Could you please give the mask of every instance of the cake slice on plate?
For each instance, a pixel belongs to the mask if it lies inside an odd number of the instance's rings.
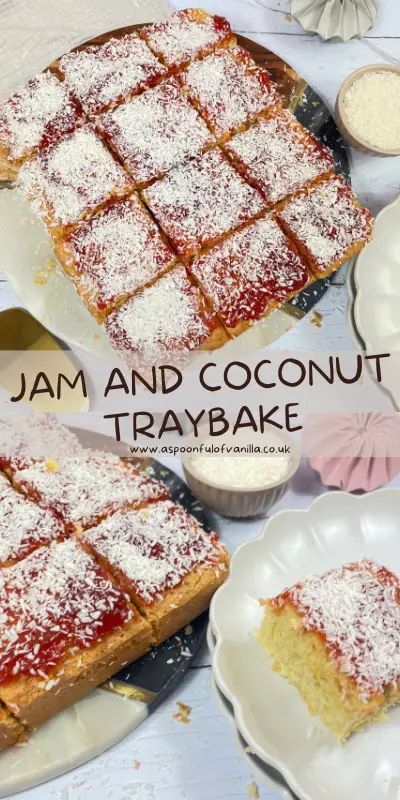
[[[262,601],[266,611],[257,637],[273,661],[273,668],[294,685],[306,703],[311,714],[318,716],[339,740],[343,740],[372,721],[381,718],[386,710],[400,701],[400,580],[393,572],[369,560],[333,569],[321,576],[309,577],[271,599]]]

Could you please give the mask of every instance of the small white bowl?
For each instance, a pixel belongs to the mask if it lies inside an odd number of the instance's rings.
[[[360,79],[363,75],[373,72],[389,72],[400,76],[400,67],[384,64],[372,64],[353,71],[345,80],[342,85],[337,96],[335,111],[336,123],[339,130],[343,137],[353,146],[360,151],[381,156],[395,156],[400,154],[400,147],[395,149],[385,149],[373,146],[369,143],[354,135],[351,128],[351,124],[344,109],[344,99],[347,92],[356,80]]]
[[[290,446],[290,458],[287,472],[284,477],[275,482],[244,489],[230,488],[221,483],[206,480],[203,475],[198,473],[192,459],[198,456],[198,453],[186,453],[182,455],[182,464],[187,483],[199,501],[213,510],[227,517],[246,518],[264,514],[281,498],[287,489],[290,481],[300,465],[300,453],[292,438],[281,432],[274,432],[273,436],[277,443]],[[196,439],[192,437],[186,444],[190,446],[199,446],[204,439]]]

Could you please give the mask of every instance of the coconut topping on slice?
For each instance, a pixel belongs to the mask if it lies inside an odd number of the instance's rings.
[[[288,602],[292,602],[301,617],[304,630],[319,632],[325,639],[331,658],[337,662],[340,670],[354,680],[363,699],[367,700],[375,693],[381,693],[387,688],[397,683],[400,678],[400,581],[393,573],[368,559],[326,572],[323,576],[310,577],[270,601],[274,607],[281,608]]]
[[[113,303],[130,295],[154,279],[174,262],[176,256],[162,238],[159,229],[136,196],[132,195],[129,199],[114,204],[88,221],[77,227],[64,242],[69,251],[75,279],[86,294],[90,303],[96,303],[99,310],[107,308]]]
[[[117,456],[94,451],[78,457],[69,457],[60,459],[57,470],[49,470],[46,462],[38,462],[15,473],[14,484],[42,507],[49,509],[71,526],[87,526],[96,523],[97,519],[121,509],[166,496],[168,492],[165,486],[157,481],[151,479],[132,466],[124,464]]]
[[[10,414],[0,417],[0,468],[13,472],[26,466],[33,461],[53,458],[56,460],[62,457],[83,454],[84,450],[73,432],[61,423],[55,415],[48,413],[26,413],[22,414]]]
[[[163,179],[155,183],[143,192],[145,200],[163,229],[171,239],[179,253],[190,254],[208,242],[225,234],[262,211],[264,204],[258,192],[247,184],[227,161],[219,150],[212,150],[174,169]]]
[[[113,586],[106,575],[75,541],[69,540],[39,549],[17,564],[0,570],[0,684],[14,679],[21,675],[38,675],[45,678],[52,668],[58,664],[71,648],[85,649],[106,634],[120,627],[131,618],[132,613],[121,590]]]
[[[85,540],[114,568],[118,569],[129,581],[134,591],[144,603],[150,603],[161,597],[165,590],[178,585],[186,575],[198,567],[215,568],[221,561],[223,551],[216,534],[206,532],[194,518],[186,513],[183,508],[169,501],[164,501],[139,511],[116,515],[95,528],[86,531]]]
[[[233,138],[226,146],[233,159],[238,161],[246,176],[253,181],[269,202],[276,203],[288,195],[302,188],[306,184],[334,169],[334,162],[331,152],[310,135],[296,120],[290,112],[284,111],[268,119],[261,120],[258,124]]]
[[[175,351],[189,351],[200,345],[208,336],[216,323],[214,315],[206,313],[198,289],[189,282],[184,267],[180,266],[168,273],[151,286],[136,294],[133,298],[107,318],[106,329],[113,346],[122,351],[135,351],[143,355],[144,359],[149,363]]]
[[[70,89],[79,100],[87,113],[93,114],[105,109],[112,104],[151,85],[167,72],[165,68],[137,34],[129,34],[119,39],[113,38],[102,45],[93,45],[78,51],[66,54],[60,61],[60,68]]]
[[[59,226],[66,226],[78,221],[84,214],[88,214],[112,196],[128,193],[131,183],[130,179],[103,144],[89,124],[76,130],[73,134],[62,139],[58,144],[45,150],[34,160],[23,165],[20,172],[20,185],[23,192],[31,201],[36,211],[41,214],[49,214],[52,222]]]
[[[5,478],[0,475],[0,565],[15,559],[21,559],[30,553],[33,549],[58,537],[63,535],[64,529],[60,522],[49,512],[40,508],[16,492]]]
[[[164,63],[171,67],[178,67],[192,58],[209,52],[218,46],[229,43],[234,40],[233,34],[229,23],[225,18],[210,14],[200,9],[185,9],[172,14],[168,19],[144,27],[140,34],[147,42],[153,51],[162,57]]]
[[[186,71],[181,75],[181,79],[202,113],[218,136],[228,135],[257,115],[278,104],[278,96],[266,70],[257,66],[246,51],[239,47],[216,51],[203,59],[191,62]]]
[[[356,199],[350,188],[340,176],[335,177],[312,188],[288,202],[278,215],[289,232],[306,248],[320,269],[328,268],[334,260],[342,258],[350,247],[361,240],[368,240],[371,231],[372,221],[368,210],[356,206]]]
[[[202,286],[213,307],[223,318],[225,323],[230,327],[242,320],[254,320],[262,317],[268,305],[281,303],[292,293],[301,289],[308,280],[308,269],[275,221],[270,217],[266,217],[235,233],[220,245],[214,248],[191,264],[190,270]]]
[[[77,123],[79,115],[78,107],[69,94],[65,85],[61,82],[51,72],[43,72],[31,79],[0,106],[0,144],[4,145],[12,159],[19,159],[31,154],[32,151],[56,141],[60,137],[73,131]]]
[[[171,78],[106,115],[101,120],[102,129],[132,175],[137,184],[143,184],[163,174],[189,157],[195,155],[212,142],[213,138],[205,124],[183,93],[176,79]]]

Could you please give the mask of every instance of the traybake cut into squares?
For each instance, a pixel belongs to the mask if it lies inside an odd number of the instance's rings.
[[[35,160],[25,163],[20,171],[20,183],[23,191],[38,212],[56,235],[84,217],[88,216],[109,199],[125,195],[133,189],[132,182],[121,166],[116,161],[90,125],[85,125],[69,136],[63,138],[58,144],[41,152]]]
[[[278,93],[266,70],[256,65],[248,52],[238,46],[232,48],[218,50],[203,59],[193,61],[179,77],[182,84],[188,92],[194,104],[209,124],[211,129],[220,140],[228,137],[259,115],[268,112],[281,105]]]
[[[244,181],[219,150],[211,150],[170,171],[166,177],[144,190],[143,197],[153,214],[180,254],[186,256],[194,254],[205,245],[212,243],[261,212],[264,206],[263,200],[257,191],[248,185]]]
[[[80,109],[69,94],[66,86],[51,72],[47,71],[32,78],[21,88],[0,105],[0,168],[7,167],[16,173],[22,161],[29,157],[39,149],[55,142],[62,136],[72,132],[80,119]]]
[[[27,496],[42,507],[51,511],[64,522],[68,531],[72,531],[93,525],[106,516],[118,510],[135,507],[168,496],[166,487],[115,456],[101,452],[89,451],[85,456],[61,458],[57,463],[52,460],[37,462],[16,472],[13,478],[14,485]]]
[[[226,551],[220,543],[217,534],[206,532],[194,518],[186,513],[182,507],[166,500],[139,511],[116,515],[95,528],[86,531],[82,538],[113,574],[116,579],[152,626],[158,643],[166,639],[204,611],[208,606],[212,595],[226,577],[228,560]]]
[[[288,111],[283,111],[266,119],[262,119],[248,130],[236,136],[226,144],[226,151],[245,178],[258,188],[268,203],[274,204],[319,178],[333,172],[334,164],[332,153],[299,124],[293,114]]]
[[[361,207],[350,187],[340,175],[306,189],[298,196],[283,204],[277,215],[278,220],[304,256],[315,276],[320,277],[328,275],[359,252],[370,238],[372,227],[372,218],[367,209]]]
[[[202,288],[212,307],[216,311],[231,335],[238,335],[253,322],[263,317],[266,313],[290,298],[308,283],[309,277],[307,266],[273,218],[268,216],[256,221],[233,235],[191,263],[189,269]]]
[[[137,196],[132,194],[129,198],[112,204],[91,219],[80,224],[65,238],[59,239],[55,246],[55,251],[65,270],[72,276],[78,291],[89,310],[101,322],[113,308],[119,305],[136,291],[152,281],[173,264],[176,259],[175,255],[163,238],[159,229]]]
[[[66,540],[37,550],[25,559],[9,567],[0,569],[0,699],[15,717],[30,728],[35,727],[62,709],[68,706],[119,671],[125,663],[130,663],[148,651],[154,638],[150,626],[128,602],[122,590],[111,582],[107,575],[75,540]]]
[[[211,14],[201,9],[190,8],[176,12],[168,19],[143,27],[140,34],[150,47],[162,60],[169,68],[177,69],[193,58],[203,56],[217,48],[229,46],[236,42],[235,38],[229,23],[225,18]]]
[[[317,715],[341,741],[373,720],[382,718],[384,711],[400,701],[400,581],[394,573],[368,559],[329,571],[321,576],[309,577],[271,599],[262,601],[265,606],[265,615],[258,635],[261,643],[273,660],[273,668],[295,686],[313,715]]]
[[[111,38],[103,45],[91,45],[65,55],[60,59],[59,68],[65,78],[66,83],[74,96],[78,98],[86,113],[93,115],[105,110],[114,104],[152,85],[167,73],[165,68],[137,34],[132,33],[120,38]]]
[[[119,351],[136,353],[147,365],[166,356],[172,356],[174,352],[185,355],[195,348],[212,349],[227,341],[227,337],[213,312],[208,308],[198,289],[190,283],[183,266],[178,266],[161,278],[151,286],[136,294],[131,300],[109,315],[106,321],[106,329],[112,345]]]
[[[196,155],[215,141],[207,126],[198,114],[182,91],[177,80],[171,78],[159,85],[102,117],[99,122],[99,127],[132,176],[137,186],[143,186],[154,179],[162,177],[166,172],[189,157]]]
[[[13,489],[9,482],[4,476],[0,475],[0,566],[7,566],[13,562],[22,559],[39,546],[50,543],[54,539],[65,537],[65,530],[63,524],[50,512],[39,507]]]

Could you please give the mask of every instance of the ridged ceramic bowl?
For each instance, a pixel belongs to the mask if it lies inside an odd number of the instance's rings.
[[[290,437],[280,432],[274,433],[274,439],[279,444],[290,446],[290,457],[287,471],[283,478],[271,483],[261,484],[254,488],[247,488],[227,487],[225,483],[207,480],[197,470],[193,460],[198,454],[185,453],[182,457],[182,463],[186,481],[198,500],[214,511],[228,517],[243,518],[248,518],[264,514],[281,498],[287,489],[291,479],[299,467],[300,461],[300,454],[298,448]],[[194,439],[186,444],[199,445],[200,441]]]

